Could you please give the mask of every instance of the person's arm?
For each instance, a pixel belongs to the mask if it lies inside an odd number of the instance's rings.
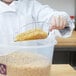
[[[64,12],[56,11],[51,8],[47,5],[43,5],[37,1],[35,0],[34,1],[34,16],[35,20],[39,21],[46,22],[50,23],[51,21],[52,16],[56,16],[54,17],[61,16],[62,17],[67,21],[66,26],[65,28],[61,29],[55,29],[55,33],[53,33],[57,36],[62,37],[67,37],[71,36],[72,32],[74,28],[74,24],[72,23],[70,18],[68,14]]]

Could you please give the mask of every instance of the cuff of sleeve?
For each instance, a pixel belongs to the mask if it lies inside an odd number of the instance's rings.
[[[69,27],[66,27],[66,28],[62,30],[58,30],[59,34],[59,38],[60,37],[66,38],[71,36],[73,31],[74,30]]]
[[[60,32],[63,37],[66,33],[71,31],[70,27],[66,26],[68,27],[66,27],[63,29],[58,31]]]

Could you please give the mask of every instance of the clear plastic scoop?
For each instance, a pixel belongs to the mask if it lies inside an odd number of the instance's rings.
[[[20,28],[20,32],[19,33],[16,37],[16,40],[15,41],[22,41],[33,40],[44,39],[48,37],[49,33],[49,23],[41,22],[34,22],[30,23],[26,25],[24,25],[24,26]],[[21,39],[22,39],[23,40],[21,40]]]

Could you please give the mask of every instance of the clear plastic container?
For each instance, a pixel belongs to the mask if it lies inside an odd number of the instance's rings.
[[[27,41],[15,42],[8,43],[7,45],[5,44],[6,45],[2,44],[0,46],[0,75],[5,76],[50,76],[50,71],[52,63],[54,49],[54,45],[56,44],[53,33],[52,31],[50,34],[46,39],[36,40]]]
[[[25,45],[25,42],[22,43],[16,43],[16,44],[0,46],[0,55],[1,53],[3,54],[0,56],[0,73],[1,75],[14,76],[50,76],[50,71],[52,63],[53,53],[54,51],[54,47],[55,43],[45,44],[43,43],[42,45],[40,42],[40,45],[38,41],[38,43],[31,43],[29,44],[33,46],[31,46]],[[5,53],[3,53],[2,52],[3,52]]]

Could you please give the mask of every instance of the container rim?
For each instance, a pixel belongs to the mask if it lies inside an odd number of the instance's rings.
[[[13,44],[3,45],[5,44],[1,45],[0,44],[0,48],[17,48],[15,49],[19,48],[17,49],[22,48],[39,48],[48,47],[56,45],[56,41],[55,43],[49,43],[51,44],[47,43],[49,44],[37,45],[21,45]]]
[[[29,45],[31,46],[27,45],[28,46],[24,45],[12,44],[6,44],[8,45],[4,44],[2,45],[1,43],[0,48],[0,56],[4,56],[12,53],[21,49],[34,49],[47,48],[52,48],[50,47],[54,48],[54,45],[57,43],[53,42],[55,43],[51,43],[40,45]],[[11,50],[11,51],[10,52],[10,50]]]

